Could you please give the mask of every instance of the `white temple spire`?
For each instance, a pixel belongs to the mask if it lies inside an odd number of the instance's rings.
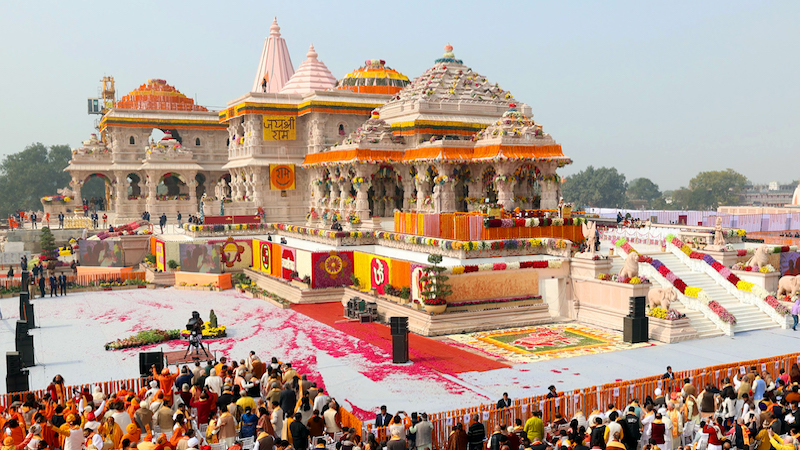
[[[274,19],[270,28],[270,33],[265,41],[253,86],[251,92],[271,92],[275,93],[279,92],[294,73],[293,67],[285,40],[281,37],[280,28],[277,23],[277,18]]]

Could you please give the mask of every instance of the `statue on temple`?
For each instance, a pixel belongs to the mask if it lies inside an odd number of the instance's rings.
[[[596,228],[596,222],[592,221],[588,221],[582,224],[582,230],[585,241],[585,247],[582,252],[576,255],[577,258],[595,259],[595,254],[599,246],[599,234]]]
[[[712,245],[724,248],[726,244],[725,242],[724,233],[722,226],[722,218],[718,216],[716,219],[715,227],[714,244]]]

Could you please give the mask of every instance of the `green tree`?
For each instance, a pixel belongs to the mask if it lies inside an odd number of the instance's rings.
[[[40,244],[42,249],[42,253],[47,256],[47,259],[50,259],[54,250],[57,248],[54,236],[51,231],[49,227],[45,226],[41,228],[40,239]]]
[[[649,208],[651,208],[654,202],[662,197],[662,195],[657,185],[647,178],[636,178],[629,183],[626,192],[629,201],[634,202],[634,201],[643,202]]]
[[[18,210],[38,210],[42,208],[40,197],[56,194],[57,189],[68,186],[70,179],[70,175],[64,171],[71,157],[71,151],[68,145],[55,145],[48,148],[39,142],[26,147],[23,151],[6,156],[0,163],[0,198],[4,198],[0,205],[0,217],[5,217]]]
[[[626,195],[627,184],[625,176],[613,168],[600,167],[596,169],[592,166],[588,166],[585,170],[569,177],[562,185],[563,196],[567,202],[575,202],[577,208],[590,207],[597,207],[620,208],[626,205]]]
[[[687,207],[690,209],[715,209],[721,205],[731,205],[739,203],[739,196],[743,191],[748,182],[747,178],[743,175],[731,169],[723,171],[709,171],[700,173],[690,180],[690,187],[691,193]]]

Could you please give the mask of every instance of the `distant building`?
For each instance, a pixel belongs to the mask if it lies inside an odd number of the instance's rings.
[[[753,206],[780,207],[791,203],[794,190],[796,186],[793,184],[780,184],[775,181],[773,181],[768,184],[750,185],[746,189],[740,196],[742,201],[741,206]]]

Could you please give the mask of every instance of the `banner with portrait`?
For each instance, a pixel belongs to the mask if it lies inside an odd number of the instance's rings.
[[[219,245],[215,244],[187,244],[181,243],[179,247],[181,271],[201,273],[221,273]]]
[[[81,240],[79,243],[79,260],[82,266],[115,267],[124,267],[124,256],[121,242],[117,240],[105,240],[101,241],[89,240]]]

